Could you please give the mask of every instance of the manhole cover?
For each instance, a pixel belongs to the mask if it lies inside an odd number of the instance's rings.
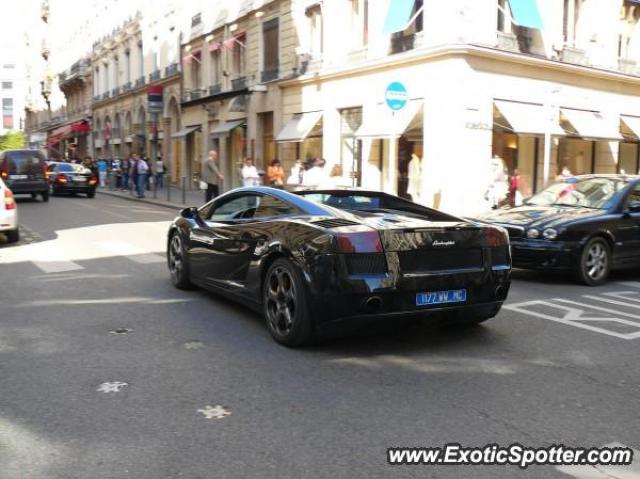
[[[213,406],[207,405],[204,409],[199,409],[196,411],[204,415],[206,419],[221,419],[231,415],[232,413],[230,409],[224,406],[219,405]]]
[[[184,344],[185,349],[193,350],[198,349],[204,347],[204,343],[200,341],[189,341],[185,343]]]
[[[115,334],[127,334],[133,331],[132,329],[126,328],[116,328],[118,329],[111,330],[110,333]]]
[[[107,382],[103,383],[97,388],[97,392],[108,393],[116,393],[121,391],[124,387],[128,386],[128,383],[115,381],[116,382]]]

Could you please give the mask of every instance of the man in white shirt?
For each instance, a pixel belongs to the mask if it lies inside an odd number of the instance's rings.
[[[147,176],[149,169],[149,167],[144,159],[143,159],[136,154],[134,166],[136,169],[136,184],[137,194],[138,198],[144,198],[144,194],[146,183]]]
[[[329,177],[328,173],[325,169],[326,160],[319,158],[315,158],[312,168],[304,172],[303,181],[303,185],[308,186],[317,186],[326,185],[329,181]]]
[[[252,159],[247,156],[244,161],[244,165],[241,170],[241,177],[243,182],[243,186],[258,186],[260,183],[260,179],[257,168],[255,166]]]

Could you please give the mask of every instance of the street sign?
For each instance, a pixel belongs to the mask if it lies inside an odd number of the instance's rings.
[[[408,93],[406,87],[402,83],[398,82],[391,82],[387,87],[385,94],[385,101],[387,105],[390,109],[394,111],[398,111],[402,109],[406,106],[408,99]]]
[[[148,108],[150,113],[161,113],[163,109],[163,85],[150,85],[147,90],[148,96]]]

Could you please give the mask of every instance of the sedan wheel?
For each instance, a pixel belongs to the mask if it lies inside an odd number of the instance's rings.
[[[299,272],[292,263],[284,259],[278,259],[272,264],[267,273],[263,287],[263,307],[268,329],[275,340],[282,344],[290,346],[297,346],[308,342],[312,335],[312,323],[308,315],[305,294]]]
[[[167,255],[168,266],[172,282],[177,289],[190,289],[192,285],[189,279],[189,266],[182,240],[179,233],[174,233],[170,240]]]
[[[595,238],[588,242],[583,251],[581,258],[581,262],[579,272],[580,280],[585,284],[592,286],[600,285],[606,282],[610,269],[610,248],[607,242],[601,238]]]

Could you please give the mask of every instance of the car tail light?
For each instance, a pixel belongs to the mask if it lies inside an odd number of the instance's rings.
[[[95,177],[91,177],[89,180],[89,185],[95,185],[97,182],[97,178]]]
[[[48,179],[47,168],[47,166],[45,162],[42,167],[42,174],[44,178],[44,179]]]
[[[344,233],[336,234],[336,243],[338,252],[347,253],[376,253],[383,252],[383,246],[377,231],[365,231],[367,232]]]
[[[5,188],[4,193],[4,199],[5,209],[7,210],[11,210],[16,209],[16,203],[13,195],[11,191]]]
[[[487,236],[488,246],[495,247],[500,246],[504,246],[509,245],[509,240],[508,233],[505,229],[494,227],[492,227],[487,230]]]
[[[7,159],[4,159],[1,166],[0,173],[0,177],[3,177],[1,178],[5,179],[7,178],[9,173],[8,170],[8,164]]]
[[[58,174],[55,178],[55,182],[64,184],[68,183],[68,180],[65,175],[61,174]]]

